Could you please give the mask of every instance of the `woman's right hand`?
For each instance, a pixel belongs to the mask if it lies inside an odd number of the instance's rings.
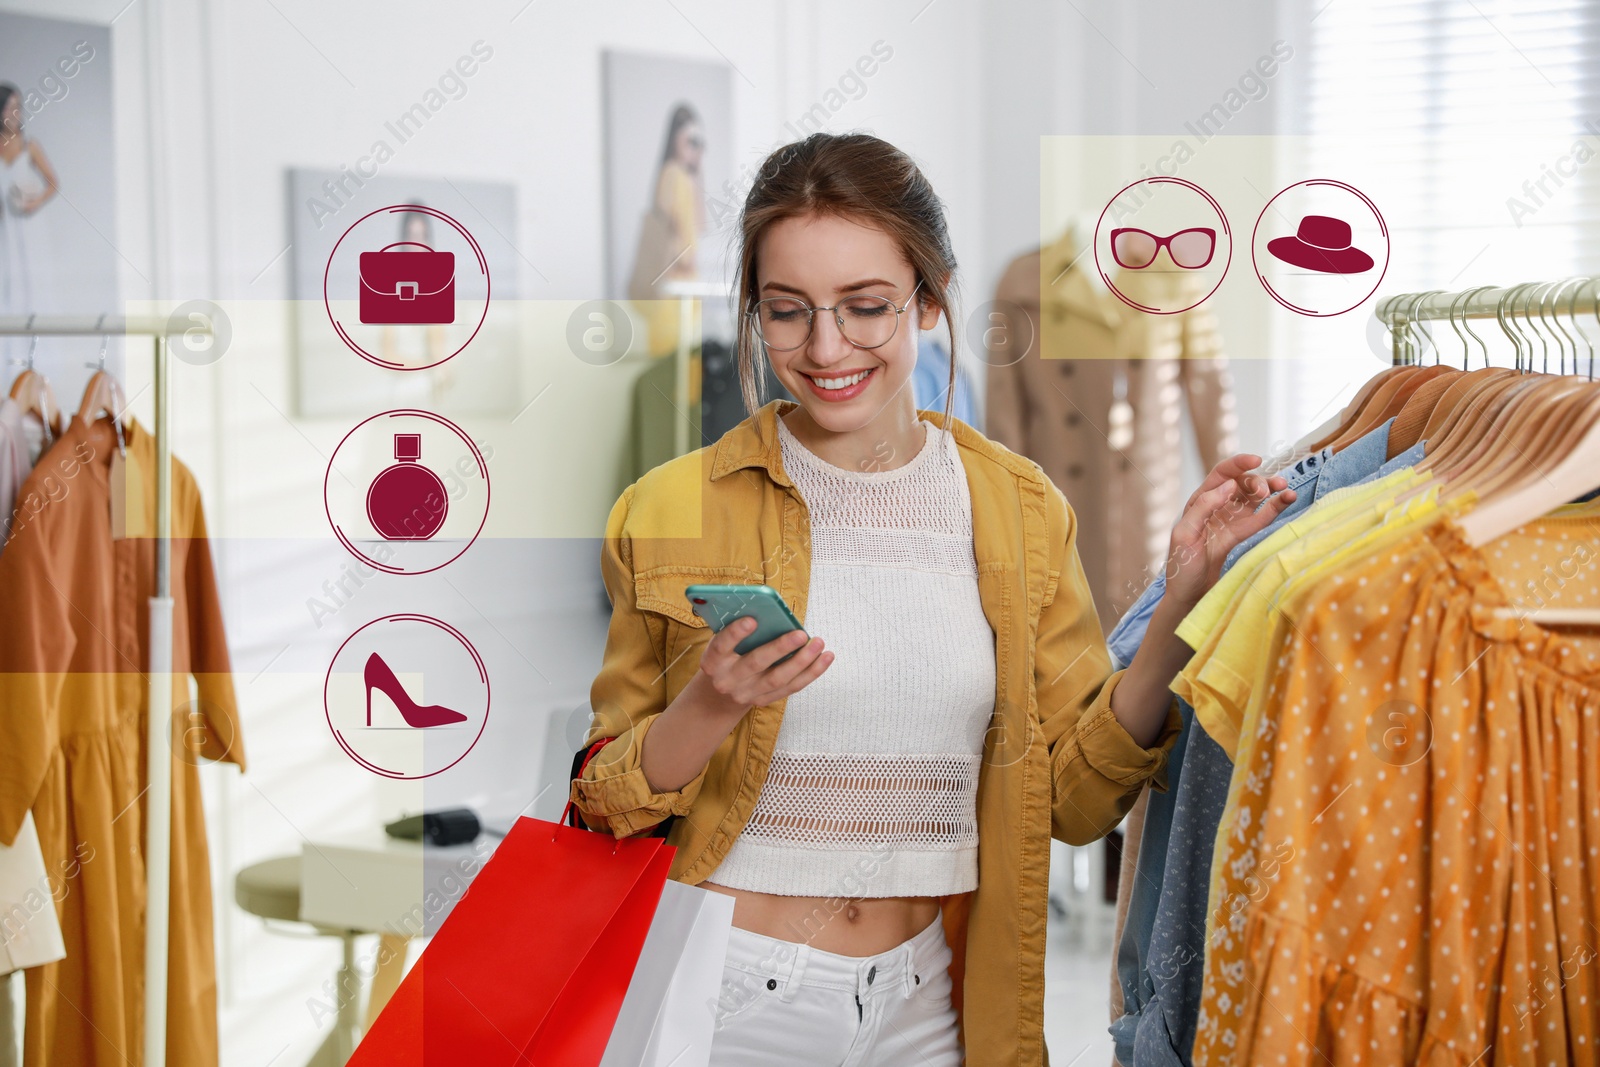
[[[704,697],[732,718],[739,718],[750,709],[783,699],[806,687],[824,672],[834,659],[834,653],[825,650],[822,638],[808,638],[803,630],[790,631],[741,655],[734,648],[756,629],[757,622],[748,615],[735,620],[714,636],[703,651],[700,669],[690,684],[701,683]],[[776,661],[792,652],[793,656],[781,664]]]
[[[677,791],[705,770],[714,751],[750,709],[782,699],[807,686],[825,671],[834,659],[833,653],[824,651],[821,638],[808,639],[803,631],[792,631],[740,655],[733,649],[756,628],[755,620],[744,615],[713,636],[703,652],[700,667],[647,733],[640,755],[640,769],[653,792]],[[798,648],[796,654],[780,665],[776,661]]]

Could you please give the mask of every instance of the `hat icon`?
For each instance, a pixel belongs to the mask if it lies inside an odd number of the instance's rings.
[[[1272,256],[1284,262],[1313,271],[1336,274],[1355,274],[1365,272],[1374,266],[1374,259],[1365,252],[1351,245],[1352,230],[1348,223],[1338,218],[1319,215],[1306,215],[1301,219],[1295,236],[1274,238],[1268,242],[1267,249]]]

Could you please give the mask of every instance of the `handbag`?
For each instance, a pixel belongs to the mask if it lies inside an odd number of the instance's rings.
[[[520,817],[440,927],[349,1060],[352,1067],[472,1064],[476,1067],[510,1067],[529,1063],[597,1067],[610,1039],[665,884],[674,849],[657,838],[623,838],[525,817]]]
[[[363,324],[447,324],[455,321],[454,275],[455,257],[453,252],[440,252],[418,242],[400,241],[374,252],[362,252],[359,259],[360,285],[359,316]],[[406,245],[419,251],[392,251]]]

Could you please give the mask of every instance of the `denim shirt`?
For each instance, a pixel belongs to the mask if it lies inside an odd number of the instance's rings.
[[[1124,994],[1124,1015],[1110,1025],[1119,1062],[1126,1067],[1167,1067],[1190,1064],[1201,990],[1207,904],[1213,843],[1226,803],[1232,769],[1230,757],[1195,723],[1193,709],[1180,699],[1181,731],[1168,761],[1168,792],[1150,792],[1123,934],[1116,953],[1117,978]],[[1232,550],[1224,563],[1225,571],[1274,530],[1334,490],[1375,479],[1402,467],[1414,465],[1425,452],[1422,442],[1391,460],[1386,460],[1392,418],[1336,453],[1325,450],[1281,471],[1298,496],[1273,523]],[[1165,591],[1164,572],[1151,584],[1107,639],[1115,663],[1130,663],[1148,629],[1150,618]]]

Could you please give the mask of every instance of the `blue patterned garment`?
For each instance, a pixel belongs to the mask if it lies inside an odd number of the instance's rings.
[[[1193,709],[1180,699],[1183,728],[1169,758],[1167,793],[1150,792],[1126,921],[1116,957],[1117,976],[1123,992],[1125,1014],[1110,1025],[1119,1062],[1126,1067],[1171,1067],[1190,1064],[1201,991],[1205,920],[1213,842],[1225,807],[1233,762],[1195,721]],[[1317,455],[1283,473],[1298,496],[1271,525],[1231,551],[1223,567],[1229,570],[1247,551],[1279,526],[1334,490],[1370,480],[1414,463],[1424,455],[1421,443],[1392,460],[1386,459],[1392,419],[1335,453]],[[1162,574],[1120,622],[1108,641],[1120,666],[1132,661],[1166,585]]]

